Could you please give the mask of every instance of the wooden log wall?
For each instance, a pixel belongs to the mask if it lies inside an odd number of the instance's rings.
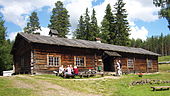
[[[58,70],[59,66],[55,67],[56,66],[48,66],[47,57],[49,55],[60,56],[61,58],[61,65],[63,65],[66,69],[67,65],[71,65],[74,66],[74,56],[84,56],[86,59],[86,66],[80,67],[77,68],[81,71],[88,70],[90,69],[95,70],[97,66],[101,66],[102,64],[101,60],[100,62],[101,56],[97,53],[100,53],[94,50],[90,49],[76,48],[68,47],[56,46],[52,46],[40,44],[36,44],[32,45],[34,46],[32,51],[34,55],[33,58],[34,56],[34,70],[38,73],[50,73],[55,70]]]
[[[61,65],[64,65],[65,68],[68,65],[72,65],[73,67],[75,63],[74,58],[76,56],[81,56],[85,57],[86,62],[85,65],[87,66],[79,67],[78,67],[80,71],[89,70],[89,69],[96,70],[98,69],[98,65],[99,66],[103,67],[103,62],[102,58],[103,52],[104,51],[91,49],[79,48],[75,48],[67,46],[48,45],[44,44],[28,43],[25,39],[21,38],[18,37],[17,41],[15,42],[17,46],[15,46],[15,51],[12,53],[14,54],[13,59],[16,73],[31,73],[31,64],[35,65],[33,67],[33,68],[35,72],[45,73],[49,73],[55,70],[58,70],[58,66],[56,67],[52,66],[48,66],[47,57],[49,55],[60,56],[61,58]],[[157,72],[158,70],[158,56],[156,56],[142,55],[129,53],[118,52],[121,56],[122,57],[116,59],[121,59],[122,65],[122,71],[125,72]],[[128,58],[134,59],[134,67],[132,68],[128,68],[127,66]],[[150,68],[147,67],[147,59],[150,60],[152,60],[152,67]],[[115,60],[115,58],[113,58],[113,63]]]
[[[30,44],[29,44],[23,39],[20,40],[19,38],[19,42],[16,42],[16,46],[17,45],[15,49],[16,49],[14,53],[13,60],[15,68],[15,73],[18,74],[30,74],[31,73],[30,66],[30,59],[31,53],[30,52],[31,48]]]
[[[147,71],[148,72],[158,72],[159,71],[158,68],[158,57],[154,56],[150,57],[148,57],[148,59],[152,60],[152,68],[148,68]]]
[[[143,55],[133,54],[128,53],[130,54],[124,53],[118,53],[121,54],[122,57],[120,58],[117,58],[118,61],[120,59],[122,64],[122,71],[125,73],[132,73],[145,72],[149,72],[147,73],[154,72],[158,72],[158,57],[156,56]],[[129,58],[134,60],[134,67],[132,68],[128,68],[128,65],[127,67],[128,60]],[[150,68],[147,67],[147,60],[152,60],[152,67]]]

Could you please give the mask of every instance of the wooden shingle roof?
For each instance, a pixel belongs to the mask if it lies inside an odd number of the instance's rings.
[[[90,41],[84,40],[74,39],[62,38],[56,37],[44,36],[32,34],[22,33],[23,32],[19,33],[18,32],[18,36],[21,36],[29,42],[34,43],[50,44],[51,45],[68,46],[73,47],[84,48],[97,49],[107,51],[123,52],[130,53],[140,54],[149,55],[154,55],[158,56],[159,54],[153,52],[140,48],[127,47],[123,46],[111,45],[112,44],[99,43],[95,41]]]
[[[121,55],[116,52],[109,51],[105,51],[103,52],[110,56],[120,57]]]

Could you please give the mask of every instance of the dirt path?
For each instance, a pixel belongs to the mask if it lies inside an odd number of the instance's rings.
[[[95,78],[83,79],[65,79],[68,80],[81,80],[79,81],[84,80],[97,80],[110,79],[120,79],[122,77],[109,76],[105,76],[100,78]]]
[[[34,81],[34,83],[33,84],[27,83],[23,82],[25,81],[19,80],[14,80],[14,84],[16,87],[23,88],[30,88],[37,91],[34,93],[37,94],[39,96],[100,96],[102,95],[91,94],[80,92],[71,90],[64,87],[62,87],[56,84],[53,84],[47,81],[43,80],[36,79],[28,76],[22,75],[18,75],[17,77],[30,80],[30,81]]]
[[[70,80],[68,81],[73,80],[75,81],[76,80],[80,81],[89,80],[97,80],[110,79],[119,79],[123,77],[108,76],[103,76],[105,77],[95,78],[89,78],[85,79],[87,78],[79,79],[61,79],[64,80]],[[38,77],[41,78],[47,78],[45,77]],[[49,78],[48,77],[48,79],[49,79]]]

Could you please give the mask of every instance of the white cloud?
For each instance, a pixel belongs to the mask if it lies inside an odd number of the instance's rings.
[[[153,4],[153,1],[151,0],[125,0],[126,4],[125,8],[127,9],[128,16],[128,20],[131,27],[130,38],[138,39],[139,38],[143,40],[146,40],[147,37],[149,32],[144,26],[144,24],[142,27],[138,27],[135,23],[135,21],[140,20],[146,22],[152,22],[158,19],[158,17],[157,13],[159,9],[160,8],[156,8]]]
[[[136,20],[141,20],[147,22],[149,22],[154,21],[158,19],[157,10],[158,12],[159,8],[155,7],[153,4],[152,0],[125,0],[126,4],[126,6],[125,6],[127,10],[128,15],[128,19],[133,21]]]
[[[94,0],[64,0],[68,2],[69,3],[65,3],[68,5],[66,5],[66,9],[68,10],[70,16],[70,20],[72,27],[72,29],[75,29],[78,23],[78,21],[81,14],[82,16],[85,12],[86,8],[88,8],[90,12],[92,9],[91,10],[92,6],[92,3],[90,3]]]
[[[15,38],[18,32],[13,32],[9,33],[9,39],[13,41],[14,39],[15,41]]]
[[[152,0],[124,0],[125,4],[126,3],[125,7],[127,10],[128,16],[128,20],[132,21],[130,22],[137,20],[141,20],[147,22],[149,22],[154,21],[158,19],[157,10],[158,12],[159,8],[155,7],[152,2]],[[98,5],[94,6],[95,9],[97,14],[98,21],[101,22],[105,13],[105,10],[108,3],[109,5],[109,2],[112,8],[113,11],[115,9],[113,8],[117,0],[105,0],[104,2]]]
[[[147,39],[148,31],[144,26],[140,27],[136,26],[132,26],[134,27],[131,27],[131,30],[130,35],[131,33],[130,38],[138,39],[139,38],[143,40],[146,40]]]
[[[11,22],[21,27],[22,28],[25,26],[28,16],[31,12],[36,10],[40,11],[43,7],[48,6],[50,11],[51,11],[54,6],[55,0],[0,0],[0,6],[2,6],[2,8],[0,10],[1,13],[3,14],[6,21]],[[144,27],[139,28],[135,23],[136,20],[140,20],[146,22],[151,22],[157,20],[158,18],[157,14],[154,14],[160,9],[158,8],[157,8],[153,5],[152,0],[124,0],[126,3],[126,7],[128,15],[128,19],[130,23],[132,31],[133,32],[129,32],[132,34],[130,37],[136,38],[137,35],[133,35],[133,34],[142,33],[143,36],[139,36],[138,38],[142,38],[146,37],[148,32],[146,28]],[[75,27],[76,28],[80,15],[84,14],[85,13],[85,9],[88,7],[90,12],[92,9],[93,8],[95,8],[96,12],[96,16],[98,20],[98,25],[101,22],[105,13],[105,9],[108,3],[109,5],[109,2],[111,6],[114,11],[113,6],[116,4],[114,3],[118,0],[106,0],[102,3],[99,4],[95,6],[92,6],[92,2],[97,0],[60,0],[63,1],[65,6],[69,12],[71,25],[71,31],[74,31]],[[42,34],[46,35],[46,33],[42,32]],[[48,30],[45,28],[44,26],[44,30]],[[11,33],[12,34],[16,32]],[[91,15],[90,13],[88,14]]]
[[[105,10],[107,5],[110,4],[113,10],[113,5],[115,4],[116,0],[105,0],[104,2],[98,5],[94,6],[94,8],[96,11],[96,18],[97,16],[99,27],[101,24],[101,22],[105,14]]]
[[[125,8],[127,9],[128,16],[128,20],[131,28],[130,37],[135,39],[139,38],[143,40],[147,39],[148,31],[144,26],[140,28],[141,27],[138,27],[135,23],[135,21],[140,20],[146,22],[150,22],[154,21],[158,19],[158,15],[156,14],[159,9],[160,8],[157,8],[153,5],[152,0],[124,0],[126,4]],[[112,10],[114,10],[113,6],[116,4],[114,3],[118,0],[105,0],[102,4],[95,6],[94,7],[96,11],[99,25],[102,20],[105,13],[106,6],[110,3],[110,4],[112,8]]]
[[[55,5],[53,4],[57,1],[53,0],[0,0],[0,6],[2,6],[2,8],[0,10],[1,13],[3,14],[6,21],[11,22],[21,27],[22,28],[24,27],[26,23],[26,18],[27,20],[26,16],[28,16],[32,11],[41,9],[42,8],[46,6],[51,6],[51,7]]]
[[[36,32],[40,32],[40,34],[46,36],[50,36],[48,35],[50,30],[50,29],[46,27],[41,27],[41,30],[37,30]]]
[[[41,30],[37,30],[36,32],[40,32],[40,34],[46,36],[50,36],[48,35],[50,30],[50,29],[46,27],[41,27]],[[15,40],[15,38],[17,34],[18,33],[20,32],[12,32],[10,33],[9,34],[9,39],[11,40]],[[24,31],[19,31],[22,32]]]

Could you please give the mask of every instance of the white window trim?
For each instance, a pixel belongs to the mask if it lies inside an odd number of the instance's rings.
[[[61,64],[61,56],[59,55],[51,55],[47,54],[47,66],[50,67],[59,67]],[[57,65],[49,65],[49,56],[53,57],[58,57],[59,59],[59,64]],[[53,64],[54,62],[54,58],[53,59]]]
[[[86,67],[86,57],[84,56],[74,56],[74,65],[78,67]],[[77,66],[76,61],[76,59],[77,57],[82,58],[83,57],[84,58],[84,62],[83,66]]]

